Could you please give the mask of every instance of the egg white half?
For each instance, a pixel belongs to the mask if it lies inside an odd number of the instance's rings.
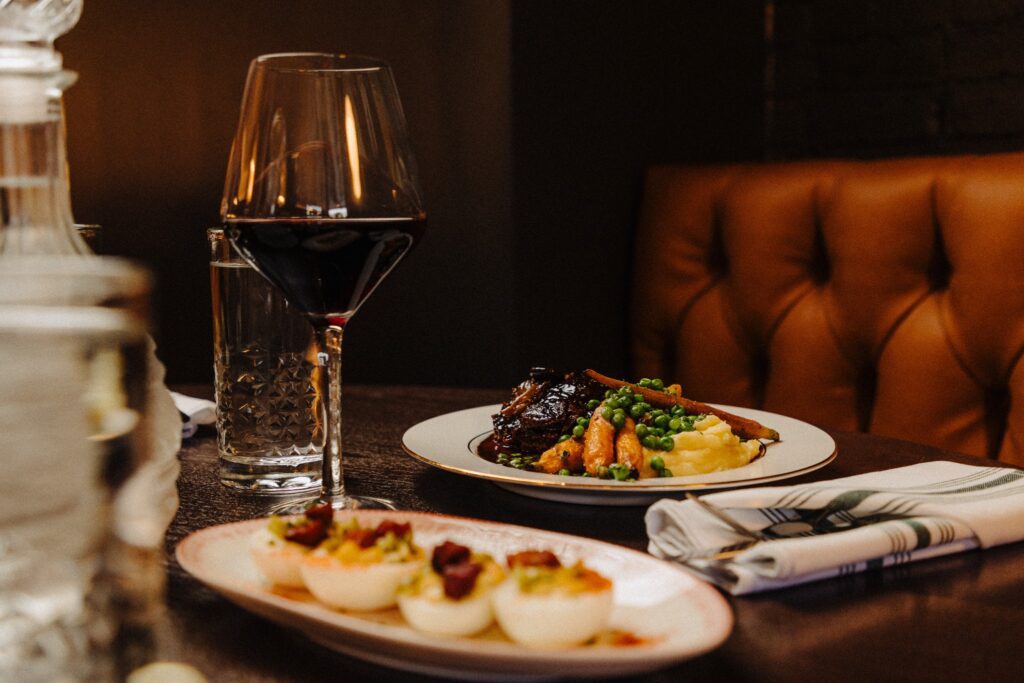
[[[537,649],[558,649],[578,645],[590,639],[606,628],[613,604],[612,590],[590,591],[573,594],[562,593],[536,594],[522,593],[515,577],[510,577],[493,591],[493,606],[496,619],[506,635],[518,644]]]
[[[309,553],[310,549],[300,544],[285,540],[274,534],[268,528],[261,528],[250,537],[249,548],[250,554],[258,570],[268,582],[285,587],[302,588],[304,583],[300,570],[300,566],[303,560]]]
[[[438,600],[416,595],[399,594],[397,600],[403,618],[415,629],[436,635],[451,636],[469,636],[480,632],[493,622],[493,612],[489,592],[484,591],[479,595],[469,596],[460,600],[454,600],[446,598]]]
[[[323,552],[317,551],[306,555],[300,567],[301,575],[307,589],[318,600],[334,608],[358,611],[368,611],[384,609],[396,605],[396,593],[399,586],[411,578],[422,567],[422,561],[413,561],[389,563],[385,562],[366,564],[344,563]]]

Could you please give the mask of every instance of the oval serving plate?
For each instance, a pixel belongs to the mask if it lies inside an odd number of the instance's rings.
[[[435,467],[460,474],[489,480],[518,494],[560,502],[600,505],[647,505],[659,498],[673,495],[682,496],[688,491],[721,489],[755,485],[791,478],[824,467],[836,457],[836,444],[828,434],[819,428],[796,419],[764,411],[728,406],[716,406],[731,413],[756,420],[779,431],[782,440],[768,444],[765,455],[743,467],[701,475],[651,479],[626,482],[524,471],[494,463],[478,455],[476,447],[492,433],[491,417],[501,408],[496,404],[444,414],[419,423],[406,431],[402,441],[403,448],[411,456]]]
[[[384,518],[412,523],[416,542],[428,550],[447,539],[503,559],[508,553],[526,549],[549,549],[568,564],[580,559],[614,581],[614,607],[610,627],[640,637],[641,644],[626,646],[593,645],[561,650],[531,650],[508,641],[496,626],[473,638],[444,638],[421,633],[407,627],[396,609],[368,613],[344,612],[328,609],[302,590],[275,589],[263,582],[246,549],[252,534],[267,523],[264,519],[221,525],[194,532],[179,543],[175,554],[182,567],[198,580],[250,612],[304,633],[308,638],[331,649],[361,659],[414,672],[474,680],[614,676],[650,672],[705,653],[721,645],[730,634],[734,618],[726,601],[714,588],[666,562],[617,545],[525,527],[424,513],[381,511],[337,511],[336,520],[356,516],[364,525],[375,525]]]

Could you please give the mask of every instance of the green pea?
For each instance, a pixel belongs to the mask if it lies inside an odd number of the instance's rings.
[[[581,425],[576,425],[572,431],[573,436],[579,437],[583,437],[585,433],[585,428]]]
[[[577,418],[576,422],[577,424],[586,425],[588,422],[588,418],[584,416],[580,416],[582,417]]]
[[[571,474],[570,470],[563,468],[558,471],[558,475],[563,476],[570,476]]]
[[[622,481],[628,477],[630,473],[630,468],[624,465],[616,463],[610,466],[609,470],[614,479],[618,481]]]
[[[664,390],[664,385],[663,381],[659,378],[655,378],[651,380],[651,388],[657,390]]]
[[[572,437],[568,434],[563,434],[558,438],[557,443],[561,443],[567,440]]]
[[[651,385],[651,379],[647,378],[643,378],[639,380],[638,384],[640,387],[649,388]]]
[[[667,415],[662,414],[656,417],[654,421],[655,426],[663,429],[669,425],[670,419]]]
[[[655,456],[651,458],[649,463],[652,469],[659,472],[665,468],[664,459],[660,456]]]
[[[649,431],[658,437],[661,437],[665,436],[665,430],[662,428],[653,428]]]
[[[630,408],[630,415],[635,419],[639,419],[643,416],[643,411],[640,406],[640,404],[633,404]]]
[[[643,439],[648,431],[648,427],[642,423],[636,424],[635,430],[636,434],[639,439]]]
[[[625,424],[626,418],[624,413],[619,412],[614,413],[611,421],[613,425],[617,428],[622,428]]]
[[[651,405],[648,403],[642,401],[637,404],[636,405],[640,406],[642,411],[646,413],[647,412],[651,410]]]
[[[657,418],[662,416],[666,414],[665,413],[664,411],[660,409],[655,409],[650,412],[650,414],[651,418],[656,420]]]
[[[658,445],[658,438],[653,435],[648,435],[643,438],[642,442],[643,446],[649,449],[656,449]]]
[[[592,411],[600,405],[600,400],[594,399],[587,402],[587,409]]]
[[[683,423],[678,418],[674,418],[668,421],[668,427],[672,430],[679,431]]]
[[[611,407],[606,405],[601,414],[604,419],[610,421],[614,413],[614,409]]]
[[[670,477],[674,476],[671,470],[667,468],[663,468],[659,473],[659,477]]]
[[[674,441],[670,436],[665,436],[660,439],[659,444],[662,450],[670,451],[674,446]]]

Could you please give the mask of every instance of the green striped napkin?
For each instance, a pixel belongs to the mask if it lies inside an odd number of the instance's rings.
[[[733,594],[759,592],[967,550],[1024,540],[1024,471],[1009,468],[972,466],[938,461],[822,482],[786,487],[741,489],[707,495],[702,499],[718,507],[764,541],[752,542],[692,501],[660,500],[649,508],[645,518],[649,539],[649,553],[676,562]],[[714,555],[733,550],[726,559],[714,559]]]

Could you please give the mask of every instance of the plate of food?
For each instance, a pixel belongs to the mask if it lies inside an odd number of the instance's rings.
[[[643,379],[635,384],[607,377],[592,370],[564,374],[536,367],[505,403],[472,408],[434,417],[411,427],[402,437],[405,452],[431,466],[463,475],[482,478],[522,495],[563,502],[602,505],[645,505],[660,497],[695,491],[756,485],[795,477],[823,467],[836,458],[836,443],[826,432],[801,420],[760,410],[700,403],[682,396],[678,385],[667,385],[659,379]]]
[[[369,661],[418,673],[474,680],[614,676],[650,672],[711,651],[729,638],[734,618],[726,601],[714,588],[669,563],[617,545],[526,527],[424,513],[384,511],[334,511],[325,505],[295,517],[259,519],[205,528],[181,540],[175,553],[184,570],[242,608],[290,628],[331,649]]]

